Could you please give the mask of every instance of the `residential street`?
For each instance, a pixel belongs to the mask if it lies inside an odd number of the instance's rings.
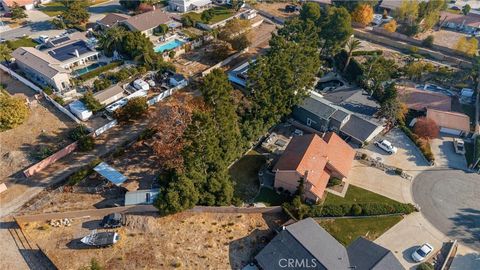
[[[452,239],[457,239],[466,245],[480,252],[480,178],[478,174],[464,172],[460,170],[446,169],[434,169],[422,173],[415,178],[412,188],[414,200],[421,207],[421,211],[430,222],[437,228]]]

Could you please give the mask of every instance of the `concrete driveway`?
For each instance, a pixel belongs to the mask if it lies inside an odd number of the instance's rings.
[[[437,138],[430,141],[430,145],[435,158],[435,167],[440,168],[451,168],[463,170],[467,170],[467,163],[464,155],[458,154],[454,151],[453,137],[446,136],[442,136],[439,138]]]
[[[374,158],[380,158],[385,164],[401,168],[410,175],[415,176],[425,170],[431,168],[419,150],[415,145],[400,129],[394,128],[384,136],[380,136],[375,139],[375,141],[385,139],[391,142],[398,149],[397,153],[391,155],[375,145],[373,140],[365,149],[359,150],[366,153]]]
[[[371,191],[382,195],[397,201],[405,203],[414,203],[411,194],[411,181],[403,178],[397,175],[389,174],[383,171],[363,164],[355,160],[353,166],[347,179],[347,182],[351,184]]]
[[[437,250],[441,247],[443,242],[449,239],[433,227],[429,222],[425,220],[421,213],[416,212],[409,215],[378,238],[374,242],[386,248],[390,249],[401,263],[406,269],[413,269],[419,263],[415,263],[411,258],[411,253],[422,244],[427,242],[433,245],[436,250]]]

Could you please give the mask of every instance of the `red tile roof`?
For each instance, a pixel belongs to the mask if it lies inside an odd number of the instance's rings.
[[[462,113],[442,111],[431,109],[427,109],[427,118],[434,120],[439,127],[443,127],[468,132],[470,131],[470,117]]]
[[[323,139],[316,134],[312,134],[294,137],[288,145],[284,153],[274,167],[273,171],[295,171],[302,175],[306,175],[306,181],[312,185],[310,191],[319,197],[321,197],[329,180],[331,171],[341,175],[347,177],[355,155],[355,150],[353,149],[335,133],[331,132],[326,135]]]
[[[401,101],[405,103],[409,109],[421,111],[427,108],[430,108],[445,111],[451,111],[451,98],[443,94],[424,90],[420,90],[412,87],[397,86],[398,93]]]

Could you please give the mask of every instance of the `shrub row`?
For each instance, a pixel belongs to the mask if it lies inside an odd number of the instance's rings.
[[[110,70],[123,64],[123,61],[115,61],[103,66],[99,67],[91,71],[86,73],[79,76],[78,79],[82,81],[90,79],[95,77],[106,71]]]
[[[411,204],[394,203],[390,204],[384,203],[361,203],[357,204],[343,204],[323,205],[325,206],[318,205],[312,206],[309,216],[324,217],[338,217],[350,215],[353,216],[373,216],[377,215],[400,214],[409,214],[415,211],[415,207]]]
[[[352,56],[356,56],[369,55],[375,55],[375,54],[379,56],[384,54],[382,50],[374,50],[372,51],[354,51],[352,54]]]
[[[429,144],[427,140],[419,138],[416,134],[415,134],[407,127],[402,125],[401,127],[400,125],[401,130],[413,141],[420,150],[427,160],[427,161],[432,162],[435,160]]]
[[[68,177],[67,181],[67,185],[68,185],[72,186],[77,184],[88,176],[92,173],[93,173],[93,168],[102,162],[101,161],[101,160],[97,158],[79,170]]]

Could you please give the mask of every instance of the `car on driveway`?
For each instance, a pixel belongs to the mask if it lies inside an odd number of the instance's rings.
[[[393,146],[392,143],[387,140],[382,140],[380,141],[376,141],[375,144],[377,146],[390,154],[393,154],[397,152],[397,147]]]
[[[121,227],[124,223],[125,225],[125,217],[123,214],[117,213],[113,213],[105,216],[100,224],[101,227],[106,228],[116,228]]]
[[[458,154],[464,155],[465,153],[465,145],[463,140],[458,138],[454,138],[454,142],[455,152]]]
[[[432,253],[434,249],[433,246],[428,243],[425,243],[419,248],[414,251],[411,256],[414,261],[416,262],[420,262],[426,259],[428,255]]]

